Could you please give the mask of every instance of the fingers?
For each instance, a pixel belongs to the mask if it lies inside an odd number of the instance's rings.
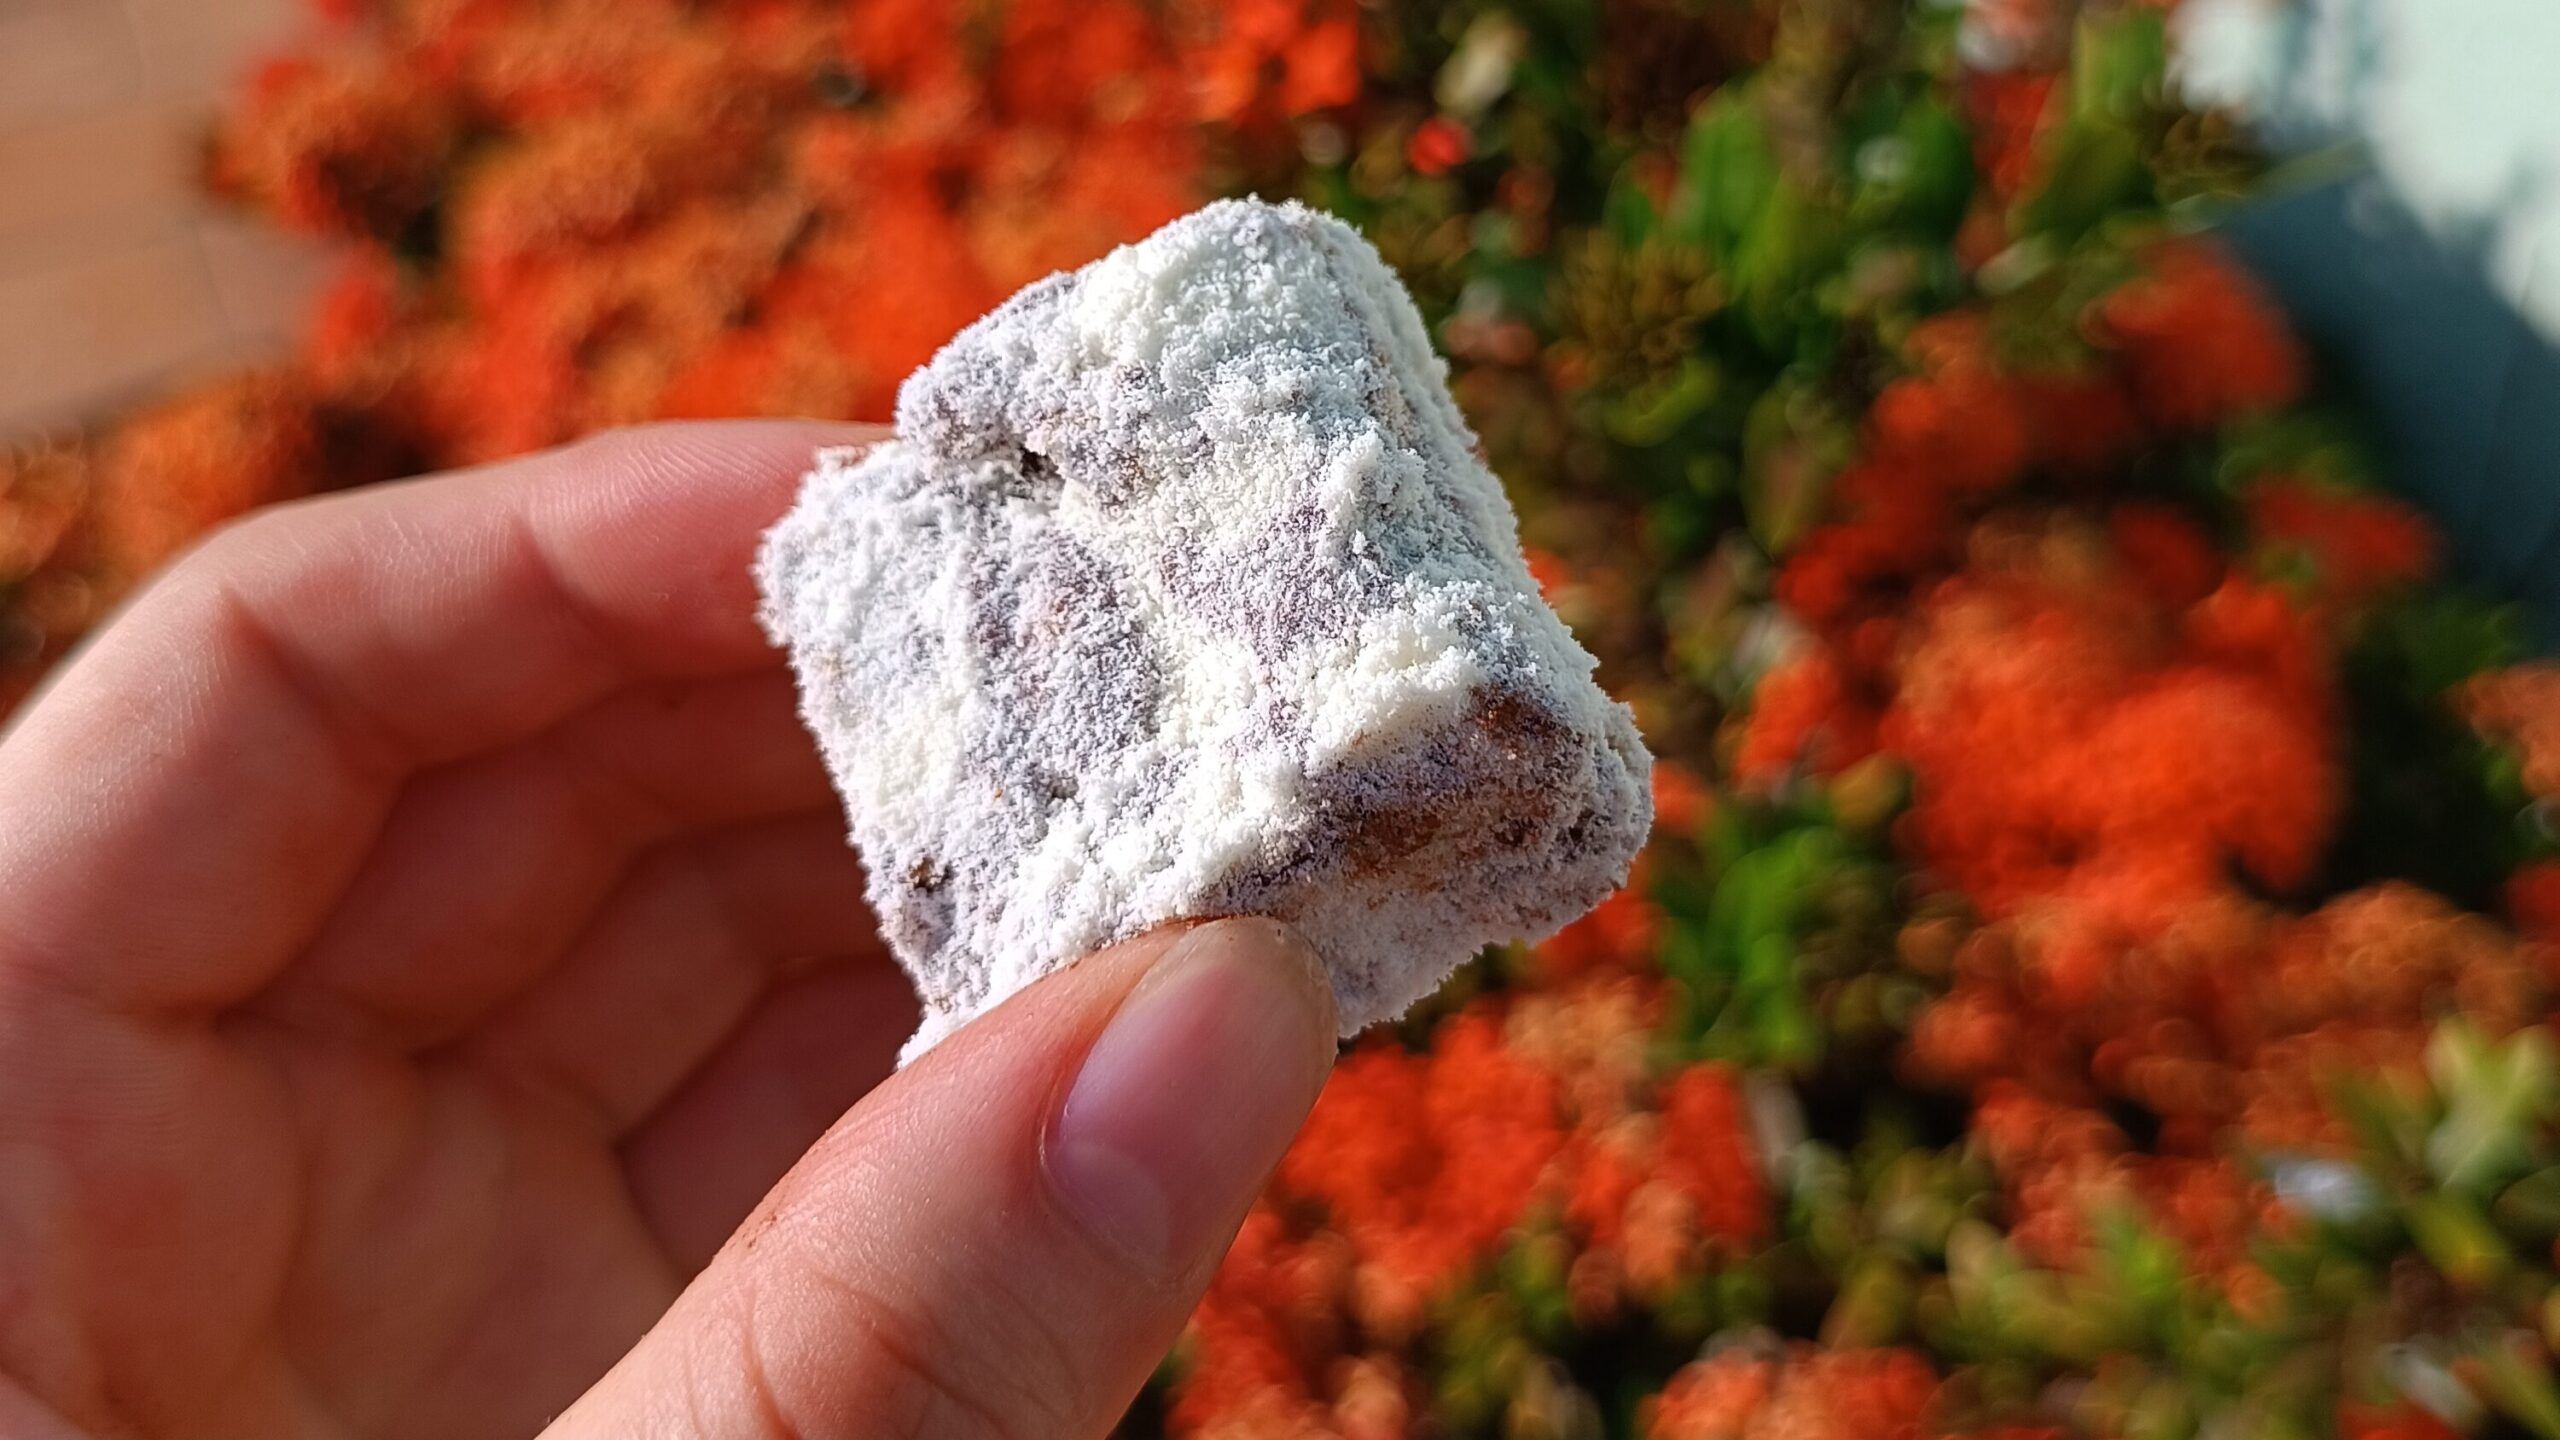
[[[731,1034],[771,986],[784,962],[802,957],[843,965],[860,956],[886,965],[862,892],[862,874],[833,812],[707,834],[664,848],[638,865],[562,964],[462,1043],[461,1054],[493,1071],[558,1091],[594,1116],[600,1137],[618,1137],[657,1106]]]
[[[622,1155],[635,1202],[670,1258],[686,1276],[701,1270],[762,1198],[847,1109],[891,1074],[900,1045],[917,1027],[918,1003],[904,974],[885,960],[831,967],[788,978],[765,994],[747,1019],[679,1090],[623,1142]]]
[[[1300,940],[1275,922],[1233,919],[1139,940],[1053,976],[967,1028],[880,1088],[840,1122],[783,1181],[648,1337],[548,1432],[557,1437],[648,1435],[688,1440],[776,1440],[780,1437],[1099,1437],[1106,1434],[1173,1338],[1320,1087],[1333,1053],[1333,1010],[1320,968]]]
[[[492,468],[285,506],[220,534],[141,595],[21,718],[0,746],[0,891],[12,898],[2,943],[19,966],[133,1005],[187,1007],[228,1004],[256,988],[311,931],[355,866],[404,772],[526,737],[634,678],[716,674],[771,662],[755,625],[749,561],[761,530],[781,513],[814,448],[871,438],[878,432],[831,425],[659,426]]]
[[[55,1411],[36,1400],[5,1375],[0,1375],[0,1433],[22,1440],[86,1440]]]
[[[826,775],[796,714],[790,678],[779,671],[724,679],[645,685],[618,694],[533,741],[430,771],[406,786],[363,864],[309,948],[254,1003],[263,1014],[301,1029],[322,1028],[414,1050],[449,1041],[549,971],[588,926],[640,851],[673,835],[769,817],[828,817],[827,857],[840,873],[854,868]]]

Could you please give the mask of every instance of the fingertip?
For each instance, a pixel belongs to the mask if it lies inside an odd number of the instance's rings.
[[[1159,1280],[1178,1281],[1212,1264],[1307,1114],[1331,1065],[1335,1014],[1321,964],[1304,940],[1278,921],[1233,917],[1183,930],[1116,1009],[1084,1056],[1043,1137],[1042,1160],[1050,1183],[1066,1210],[1093,1234]]]
[[[1337,1048],[1338,1019],[1331,970],[1318,950],[1301,932],[1277,918],[1245,915],[1212,923],[1228,928],[1233,943],[1269,957],[1270,963],[1291,975],[1302,988],[1302,997],[1318,1036],[1315,1048],[1328,1069]]]

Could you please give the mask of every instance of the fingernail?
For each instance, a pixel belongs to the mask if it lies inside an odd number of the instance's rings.
[[[1306,1116],[1334,1055],[1334,1018],[1328,984],[1313,951],[1287,926],[1264,919],[1229,919],[1186,931],[1129,994],[1089,1050],[1052,1124],[1044,1152],[1051,1181],[1064,1206],[1100,1237],[1161,1277],[1178,1277],[1224,1242]]]

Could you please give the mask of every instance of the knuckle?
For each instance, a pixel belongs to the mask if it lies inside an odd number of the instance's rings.
[[[681,1396],[689,1433],[703,1436],[738,1433],[739,1440],[819,1440],[827,1433],[802,1424],[785,1402],[765,1354],[752,1304],[723,1305],[713,1325],[714,1342],[689,1347]]]
[[[172,580],[181,584],[225,576],[277,544],[283,526],[292,523],[296,517],[277,509],[262,509],[222,522],[177,555],[167,571]]]
[[[163,562],[147,593],[156,601],[202,607],[222,606],[241,579],[273,565],[280,556],[309,557],[339,506],[339,497],[322,497],[267,506],[224,521]]]
[[[868,1404],[859,1407],[883,1418],[886,1434],[905,1440],[923,1440],[927,1437],[965,1437],[969,1440],[1031,1440],[1006,1415],[970,1390],[947,1366],[948,1354],[911,1322],[893,1312],[873,1315],[857,1334],[853,1347],[855,1371]]]
[[[803,1252],[777,1258],[794,1281],[794,1303],[807,1304],[805,1284],[823,1290],[837,1346],[829,1367],[838,1388],[824,1412],[844,1419],[833,1427],[812,1422],[817,1410],[793,1372],[770,1365],[755,1337],[743,1348],[752,1360],[757,1407],[773,1418],[772,1435],[797,1440],[830,1440],[839,1435],[911,1440],[1050,1440],[1075,1432],[1089,1383],[1065,1338],[1015,1291],[998,1285],[951,1285],[944,1293],[968,1296],[965,1309],[947,1314],[908,1303]]]

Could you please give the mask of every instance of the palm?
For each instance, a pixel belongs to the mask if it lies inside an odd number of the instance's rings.
[[[697,475],[614,473],[630,456],[598,455],[594,480],[490,506],[503,477],[476,477],[276,523],[181,573],[64,681],[85,703],[40,704],[0,753],[0,1080],[0,1366],[56,1412],[103,1434],[519,1436],[567,1404],[646,1329],[773,1179],[886,1065],[912,1003],[874,945],[823,777],[747,617],[744,552],[785,497],[808,433],[736,431]],[[0,1392],[0,1428],[28,1402]]]

